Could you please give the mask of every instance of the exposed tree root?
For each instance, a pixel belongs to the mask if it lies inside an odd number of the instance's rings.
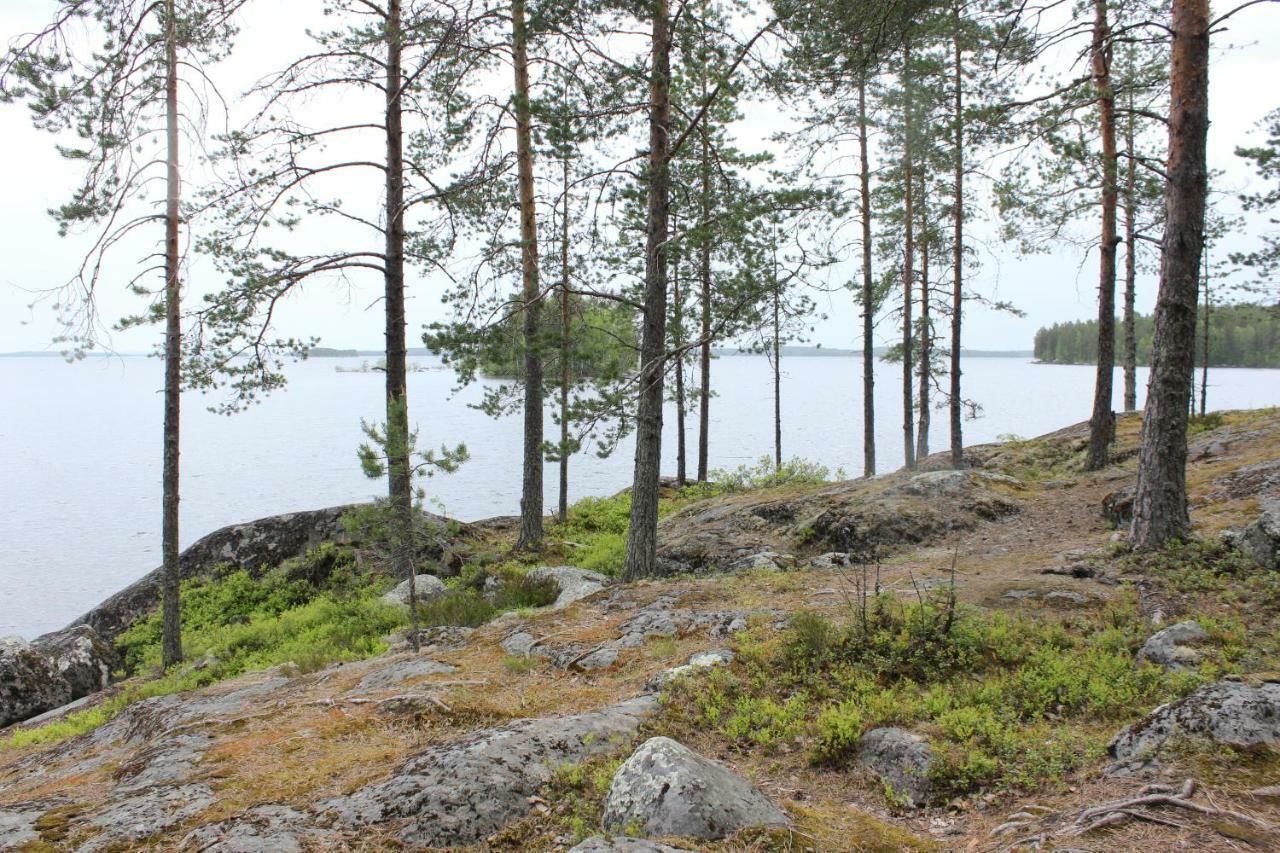
[[[1151,785],[1144,788],[1139,796],[1112,801],[1084,809],[1071,823],[1021,837],[1004,846],[1004,850],[1039,849],[1054,839],[1076,838],[1097,830],[1122,824],[1135,820],[1162,825],[1182,830],[1189,829],[1189,825],[1153,813],[1150,809],[1161,807],[1179,809],[1208,817],[1230,820],[1264,833],[1280,835],[1280,827],[1244,813],[1194,801],[1199,786],[1194,779],[1188,779],[1180,789],[1162,785]],[[993,829],[990,836],[999,837],[1030,830],[1045,822],[1045,817],[1025,810],[1011,816],[1009,820]]]

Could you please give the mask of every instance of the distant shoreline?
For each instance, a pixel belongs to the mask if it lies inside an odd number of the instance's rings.
[[[784,346],[781,350],[782,357],[846,357],[861,356],[863,351],[859,349],[846,349],[815,346]],[[319,347],[310,351],[308,358],[352,358],[382,356],[386,354],[381,350],[345,349]],[[982,358],[1033,358],[1033,350],[979,350],[961,349],[961,357]],[[0,358],[15,357],[48,357],[65,358],[64,353],[45,351],[18,351],[0,353]],[[732,357],[758,355],[763,354],[738,348],[714,348],[713,353],[720,357]],[[118,353],[92,352],[85,355],[89,357],[151,357],[145,353]],[[406,354],[411,357],[424,357],[432,354],[425,348],[410,348]],[[875,356],[882,357],[889,351],[889,347],[877,347],[872,350]]]

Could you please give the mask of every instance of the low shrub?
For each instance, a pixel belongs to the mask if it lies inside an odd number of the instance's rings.
[[[740,638],[734,665],[672,686],[673,700],[665,705],[664,722],[678,735],[682,727],[715,731],[731,745],[744,750],[770,750],[798,740],[814,764],[839,765],[854,755],[863,732],[874,727],[898,724],[930,735],[936,757],[930,773],[938,798],[949,798],[983,787],[1023,789],[1062,780],[1075,769],[1102,758],[1106,738],[1118,722],[1187,693],[1206,680],[1209,670],[1169,673],[1151,665],[1134,665],[1134,650],[1148,631],[1133,605],[1125,603],[1059,623],[1040,624],[1008,614],[979,612],[957,607],[950,596],[905,603],[886,595],[872,599],[849,619],[837,622],[815,613],[797,613],[781,636],[749,632]]]

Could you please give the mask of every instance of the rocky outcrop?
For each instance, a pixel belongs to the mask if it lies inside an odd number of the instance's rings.
[[[734,652],[728,649],[720,649],[711,651],[697,653],[691,656],[687,663],[661,671],[652,676],[646,684],[646,689],[651,692],[658,692],[677,679],[687,676],[694,675],[707,670],[728,665],[734,660]]]
[[[309,816],[290,807],[281,805],[261,805],[250,809],[237,818],[203,826],[191,831],[183,841],[183,849],[194,849],[204,853],[300,853],[304,849],[304,842],[325,834],[308,827]]]
[[[885,727],[870,730],[864,733],[858,744],[858,759],[883,780],[894,792],[907,798],[915,806],[927,804],[931,791],[928,774],[934,756],[928,741],[924,736],[897,727]]]
[[[1168,670],[1181,670],[1195,667],[1201,661],[1202,655],[1194,646],[1208,639],[1208,634],[1198,623],[1188,620],[1163,629],[1150,637],[1139,651],[1136,658],[1138,663],[1150,663]]]
[[[31,644],[15,636],[0,640],[0,727],[29,719],[105,688],[111,681],[113,671],[118,663],[114,650],[90,627],[84,625],[44,636]]]
[[[614,638],[594,646],[579,643],[557,644],[547,643],[523,628],[514,631],[502,640],[501,647],[509,654],[517,656],[535,656],[547,660],[558,668],[592,671],[608,668],[617,661],[622,651],[639,647],[652,639],[684,636],[704,629],[714,638],[727,636],[748,627],[745,614],[725,611],[698,611],[678,606],[674,596],[662,596],[637,610],[633,615],[619,624]]]
[[[1193,736],[1206,738],[1215,743],[1238,748],[1280,745],[1280,683],[1266,683],[1256,686],[1224,681],[1202,687],[1182,699],[1158,707],[1141,720],[1118,733],[1108,746],[1109,753],[1118,763],[1117,770],[1130,770],[1150,762],[1161,747],[1177,736]]]
[[[61,677],[69,684],[71,700],[79,699],[106,688],[111,683],[113,671],[120,665],[113,647],[88,625],[80,625],[69,629],[44,636],[33,642],[32,647],[47,658]]]
[[[426,602],[445,594],[447,587],[440,579],[432,575],[418,574],[413,578],[415,599],[420,603]],[[380,599],[386,604],[408,608],[410,593],[410,582],[407,578]]]
[[[677,848],[664,844],[641,839],[623,837],[607,838],[603,836],[596,836],[587,839],[570,849],[569,853],[691,853],[685,848]]]
[[[550,780],[556,768],[613,751],[634,736],[642,720],[657,709],[656,699],[644,696],[594,712],[570,716],[524,719],[422,751],[393,771],[388,779],[320,804],[316,809],[337,826],[355,827],[406,819],[401,838],[412,844],[438,847],[479,843],[501,827],[529,813],[529,798]]]
[[[686,837],[711,840],[720,839],[746,828],[788,825],[787,816],[764,795],[743,779],[719,764],[703,757],[675,741],[664,737],[656,737],[647,741],[620,766],[613,779],[604,805],[603,823],[608,830],[637,829],[646,837]]]
[[[527,576],[533,580],[549,580],[556,584],[559,591],[558,595],[552,606],[556,608],[562,608],[596,593],[610,583],[611,579],[599,573],[570,566],[544,567],[532,569]]]
[[[793,556],[839,551],[854,560],[866,559],[881,551],[929,542],[953,531],[970,529],[981,523],[1017,513],[1021,504],[1014,495],[1022,486],[1014,479],[981,471],[965,470],[908,475],[902,472],[881,477],[837,483],[793,495],[745,494],[699,502],[663,520],[659,525],[658,564],[665,573],[729,571],[755,567],[788,568],[796,562]]]
[[[1134,486],[1127,486],[1109,493],[1103,497],[1101,511],[1103,518],[1113,527],[1118,529],[1126,527],[1132,523],[1135,491]]]
[[[24,720],[71,701],[70,688],[66,680],[60,677],[52,663],[23,639],[16,637],[0,639],[0,727]]]
[[[1262,566],[1268,568],[1280,568],[1280,500],[1266,500],[1262,504],[1258,518],[1241,532],[1240,547]]]
[[[322,543],[331,541],[357,543],[342,523],[343,516],[359,505],[350,505],[272,516],[245,523],[227,526],[204,537],[183,551],[179,559],[179,572],[182,580],[211,577],[221,570],[245,570],[255,575],[286,560],[303,554]],[[109,643],[137,619],[151,612],[159,603],[161,569],[157,568],[71,623],[89,625]],[[423,558],[439,559],[450,549],[449,528],[444,518],[423,512],[420,521]]]

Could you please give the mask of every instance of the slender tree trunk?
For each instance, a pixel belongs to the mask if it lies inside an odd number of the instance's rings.
[[[540,340],[541,295],[539,289],[537,232],[532,149],[532,127],[527,50],[527,30],[525,16],[525,0],[512,0],[512,34],[519,197],[521,224],[521,247],[524,353],[524,438],[521,522],[516,548],[538,547],[543,537],[543,450],[544,428],[543,397],[543,370]]]
[[[560,350],[560,435],[558,515],[562,524],[567,520],[570,425],[569,402],[570,396],[572,347],[570,324],[570,230],[569,226],[570,208],[570,163],[567,150],[562,160],[562,187],[561,256],[562,275],[560,293],[561,327]]]
[[[918,393],[917,458],[925,458],[930,454],[929,431],[931,420],[931,397],[930,390],[932,349],[931,298],[929,279],[929,253],[931,234],[928,218],[927,181],[922,174],[920,200],[921,227],[920,242],[921,263],[920,274],[920,350],[918,362]]]
[[[672,280],[672,297],[674,304],[674,328],[673,343],[677,354],[675,375],[676,391],[676,403],[677,471],[676,478],[678,487],[683,488],[687,481],[686,410],[686,399],[684,377],[683,295],[680,284],[680,256],[673,251],[671,260]]]
[[[167,153],[165,235],[165,312],[166,318],[163,440],[162,509],[162,662],[166,668],[180,662],[183,658],[180,615],[179,513],[180,489],[180,412],[182,336],[180,314],[180,268],[179,237],[180,193],[177,33],[175,0],[167,0],[165,7],[166,29],[166,123]]]
[[[1200,414],[1202,418],[1207,414],[1207,384],[1209,365],[1210,342],[1211,299],[1209,276],[1209,267],[1208,246],[1204,250],[1203,264],[1204,304],[1203,341],[1201,363]]]
[[[1124,350],[1123,359],[1124,389],[1124,411],[1136,411],[1136,234],[1136,189],[1135,120],[1132,87],[1128,101],[1129,110],[1126,123],[1126,145],[1127,155],[1125,189],[1124,224],[1126,252],[1125,257],[1125,277],[1123,319]]]
[[[701,341],[699,357],[700,366],[698,458],[697,476],[698,482],[706,482],[708,477],[709,429],[709,409],[711,366],[712,288],[711,259],[712,250],[709,234],[705,234],[699,249],[699,271],[701,290]],[[704,118],[700,133],[701,148],[700,155],[700,200],[702,229],[710,228],[711,202],[711,168],[709,135]],[[701,86],[701,95],[704,103],[707,96],[705,74]]]
[[[863,366],[863,447],[864,477],[873,477],[876,472],[874,381],[874,347],[873,334],[875,307],[875,297],[872,264],[872,241],[870,175],[868,148],[868,127],[866,107],[866,76],[860,76],[858,83],[858,103],[860,178],[860,197],[862,225],[862,276]]]
[[[1133,545],[1149,550],[1186,535],[1190,528],[1186,491],[1187,417],[1194,347],[1199,265],[1203,248],[1207,186],[1206,143],[1208,125],[1209,15],[1207,0],[1174,0],[1172,7],[1172,70],[1166,196],[1166,223],[1156,310],[1152,363],[1143,420],[1132,528]]]
[[[964,467],[963,450],[961,380],[961,345],[963,294],[964,222],[964,177],[963,90],[963,64],[960,32],[961,28],[960,4],[956,3],[954,10],[955,35],[953,41],[954,57],[954,183],[953,232],[952,262],[953,268],[950,343],[949,408],[950,448],[952,467],[958,469]]]
[[[400,0],[389,0],[387,8],[386,112],[385,116],[386,150],[385,250],[386,396],[388,475],[388,492],[391,518],[393,566],[396,576],[407,578],[409,585],[409,603],[412,620],[412,644],[416,652],[419,644],[416,599],[413,500],[408,440],[409,434],[405,297],[405,240],[402,99],[402,29]]]
[[[645,292],[641,346],[641,372],[636,422],[636,445],[631,512],[622,577],[627,580],[655,575],[663,409],[663,382],[667,291],[666,246],[668,238],[669,193],[669,164],[667,152],[670,126],[670,24],[667,0],[652,0],[652,54],[649,114],[648,199]]]
[[[780,283],[778,278],[776,234],[773,249],[772,277],[773,281],[772,318],[772,327],[773,337],[772,344],[774,415],[774,443],[775,471],[781,471],[782,463],[781,377],[780,366],[781,349],[780,304]]]
[[[915,470],[916,464],[913,400],[913,352],[912,303],[913,299],[915,242],[914,234],[912,136],[914,131],[912,117],[911,49],[909,40],[904,43],[903,58],[904,122],[903,184],[904,188],[904,235],[902,327],[904,464],[907,470]]]
[[[1086,470],[1098,470],[1107,464],[1109,447],[1114,431],[1113,392],[1115,333],[1115,293],[1117,234],[1117,167],[1114,93],[1110,73],[1112,49],[1107,0],[1094,0],[1095,17],[1092,50],[1092,69],[1099,111],[1103,162],[1102,212],[1098,314],[1098,346],[1094,400],[1090,428],[1090,437],[1085,465]]]

